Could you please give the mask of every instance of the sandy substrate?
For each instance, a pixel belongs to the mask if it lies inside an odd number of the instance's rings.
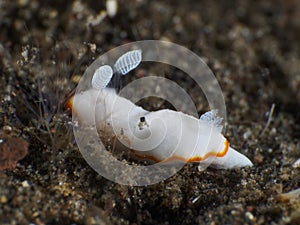
[[[14,140],[17,146],[25,140],[28,144],[28,154],[23,158],[25,151],[12,157],[0,153],[0,164],[5,159],[11,159],[10,169],[0,171],[0,224],[223,224],[300,224],[300,168],[293,164],[300,156],[300,41],[300,4],[298,0],[254,1],[118,1],[118,12],[113,18],[103,17],[106,9],[104,1],[53,1],[19,0],[14,2],[2,0],[0,4],[0,100],[0,124],[2,136],[1,141]],[[133,187],[120,185],[107,180],[96,173],[83,159],[73,138],[70,112],[64,106],[67,97],[72,93],[85,69],[100,55],[110,49],[129,42],[146,39],[166,40],[183,45],[205,59],[219,81],[226,101],[228,121],[226,134],[233,147],[250,158],[255,165],[251,168],[224,170],[208,169],[199,173],[196,164],[188,164],[174,176],[158,184],[145,187]],[[192,80],[176,73],[166,75],[188,91],[196,105],[200,114],[209,110],[206,100]],[[142,103],[145,108],[169,107],[168,103],[154,99]],[[152,67],[145,73],[156,73],[160,69]],[[143,71],[138,71],[131,79],[136,79]],[[22,158],[13,170],[14,161]],[[12,152],[18,154],[18,148]]]

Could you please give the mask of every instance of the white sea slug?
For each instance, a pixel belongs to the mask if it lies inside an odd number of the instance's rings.
[[[144,109],[136,105],[127,99],[118,95],[114,89],[106,87],[111,78],[111,76],[97,75],[98,69],[95,73],[91,83],[91,88],[76,95],[70,101],[72,109],[79,120],[78,122],[85,126],[92,126],[95,120],[99,135],[108,139],[113,140],[116,138],[125,146],[138,157],[148,159],[157,162],[174,162],[178,161],[187,162],[198,162],[202,165],[208,165],[218,168],[228,169],[238,167],[251,166],[253,165],[249,159],[229,146],[229,142],[221,133],[222,128],[221,123],[222,119],[216,116],[217,110],[212,110],[202,115],[199,119],[184,113],[167,109],[151,112]],[[121,74],[125,74],[139,64],[141,60],[137,57],[128,63],[132,66],[127,66],[121,56],[120,64],[114,66],[118,68],[126,68]],[[97,81],[96,76],[103,78],[107,78]],[[107,66],[105,71],[111,71]]]

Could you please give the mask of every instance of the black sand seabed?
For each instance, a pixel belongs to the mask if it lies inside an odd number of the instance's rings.
[[[300,224],[300,202],[299,191],[286,195],[281,194],[300,188],[300,169],[291,166],[300,156],[300,112],[300,2],[296,0],[280,1],[118,1],[118,11],[116,16],[99,20],[100,11],[105,10],[105,1],[39,1],[19,0],[14,2],[1,0],[0,5],[0,97],[0,131],[29,142],[28,155],[16,165],[16,169],[0,171],[0,224],[7,224],[296,224]],[[64,101],[76,86],[78,79],[94,59],[108,50],[125,43],[145,39],[167,40],[185,46],[204,58],[218,79],[226,101],[228,120],[226,135],[233,146],[252,160],[255,165],[251,168],[228,170],[208,169],[199,173],[196,164],[188,164],[177,174],[164,182],[146,187],[133,187],[120,185],[107,180],[99,175],[90,168],[80,154],[72,136],[71,115],[64,107]],[[209,109],[205,99],[193,82],[179,73],[165,75],[177,82],[190,93],[201,114]],[[150,109],[168,104],[156,99],[142,104]],[[149,68],[148,73],[155,72],[155,68]],[[146,71],[136,71],[137,75]],[[273,104],[274,112],[270,113]]]

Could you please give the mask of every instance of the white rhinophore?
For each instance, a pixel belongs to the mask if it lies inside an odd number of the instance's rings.
[[[142,51],[140,50],[132,50],[134,51],[130,51],[124,54],[120,57],[119,57],[114,66],[116,72],[120,72],[122,75],[126,75],[129,72],[134,69],[141,63],[142,59]]]
[[[93,89],[94,88],[100,90],[106,87],[110,81],[113,75],[113,71],[111,67],[107,65],[105,65],[100,67],[95,71],[95,72],[92,78],[91,84]]]

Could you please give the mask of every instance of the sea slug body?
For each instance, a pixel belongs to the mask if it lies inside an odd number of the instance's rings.
[[[254,165],[247,157],[230,147],[228,141],[222,134],[221,118],[217,117],[217,110],[212,110],[202,115],[199,119],[181,112],[166,109],[150,112],[136,105],[129,100],[118,95],[114,89],[106,87],[113,74],[107,66],[106,70],[102,69],[103,76],[99,76],[99,68],[95,73],[91,83],[91,88],[75,95],[71,100],[72,111],[78,116],[80,125],[90,126],[95,122],[99,134],[103,134],[111,139],[117,137],[119,141],[137,157],[151,160],[157,162],[166,162],[170,163],[178,161],[187,162],[198,162],[202,165],[212,166],[216,168],[225,169],[248,166]],[[141,61],[141,50],[136,50],[125,54],[118,59],[114,67],[118,71],[124,75],[136,67]],[[106,78],[98,83],[97,79]],[[90,119],[94,116],[94,120]]]

